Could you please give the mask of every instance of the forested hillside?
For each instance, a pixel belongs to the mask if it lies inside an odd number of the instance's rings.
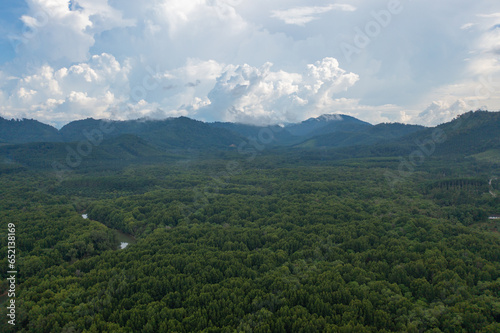
[[[321,135],[317,135],[310,139],[300,144],[299,147],[307,148],[314,147],[344,147],[364,145],[372,145],[378,143],[387,143],[425,129],[425,127],[416,125],[409,125],[394,123],[388,124],[380,124],[368,127],[364,126],[360,128],[343,129],[330,133]]]
[[[39,142],[53,142],[62,141],[62,140],[57,130],[53,127],[32,119],[12,120],[8,120],[0,117],[0,142],[18,143]]]
[[[143,119],[121,121],[99,120],[91,118],[73,121],[65,125],[59,130],[34,120],[7,120],[0,118],[0,142],[15,144],[24,143],[57,142],[65,142],[100,141],[126,135],[132,135],[144,140],[149,144],[161,149],[226,149],[244,139],[255,139],[272,134],[272,140],[268,144],[275,146],[289,147],[311,139],[312,144],[308,143],[307,146],[349,146],[363,144],[371,144],[397,138],[424,128],[420,126],[406,126],[399,124],[382,124],[375,126],[352,117],[344,115],[324,115],[317,118],[312,118],[296,124],[288,124],[284,126],[259,126],[222,122],[206,123],[185,117],[169,118],[163,120]],[[344,143],[335,144],[340,139]],[[331,140],[328,135],[333,136]]]

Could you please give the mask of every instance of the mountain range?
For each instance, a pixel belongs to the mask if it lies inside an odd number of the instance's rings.
[[[93,149],[93,159],[116,160],[143,159],[147,157],[160,157],[188,150],[205,151],[239,151],[245,144],[254,141],[253,145],[295,150],[335,149],[339,156],[352,157],[387,156],[395,156],[412,152],[419,142],[425,142],[433,138],[436,131],[444,133],[445,139],[436,146],[433,152],[439,155],[450,154],[496,156],[500,150],[500,112],[471,111],[449,122],[433,127],[395,123],[385,123],[373,125],[350,116],[334,114],[311,118],[299,123],[282,126],[259,126],[222,122],[207,123],[184,117],[155,120],[144,119],[123,121],[96,120],[91,118],[71,122],[58,130],[51,126],[32,119],[14,120],[0,119],[0,161],[16,161],[28,166],[34,160],[59,160],[69,152],[85,149]]]
[[[70,122],[59,130],[51,126],[32,119],[8,120],[0,117],[0,143],[14,143],[12,144],[39,142],[75,142],[86,140],[92,135],[102,134],[104,139],[128,134],[137,136],[156,146],[164,148],[223,148],[239,143],[242,139],[251,137],[258,138],[262,131],[269,131],[273,133],[273,145],[289,145],[298,144],[315,137],[330,135],[334,133],[343,133],[342,136],[350,136],[357,134],[371,137],[366,142],[372,142],[379,141],[381,135],[387,134],[391,137],[397,137],[425,128],[421,126],[407,126],[400,124],[386,124],[374,126],[368,123],[347,115],[330,114],[308,119],[299,123],[282,126],[256,126],[243,124],[223,122],[206,123],[185,117],[173,118],[162,120],[150,120],[144,119],[121,121],[98,120],[91,118]],[[327,137],[318,140],[318,145],[332,146]],[[366,140],[353,140],[353,143],[364,143]]]

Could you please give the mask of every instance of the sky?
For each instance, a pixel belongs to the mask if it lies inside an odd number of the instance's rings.
[[[183,116],[206,121],[227,121],[261,125],[297,122],[324,114],[347,114],[372,123],[399,122],[432,126],[451,120],[459,114],[476,109],[500,110],[500,2],[488,0],[346,0],[340,1],[312,0],[86,0],[76,1],[54,0],[13,0],[0,3],[0,116],[7,118],[31,118],[59,127],[73,120],[89,118],[122,120],[144,118],[160,119]]]

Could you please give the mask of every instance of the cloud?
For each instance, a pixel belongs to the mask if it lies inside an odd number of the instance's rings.
[[[318,15],[334,10],[347,11],[355,11],[357,7],[347,4],[331,4],[327,6],[313,6],[297,7],[285,10],[273,10],[271,17],[276,18],[283,21],[287,24],[290,24],[302,26],[314,20],[318,19]]]
[[[463,24],[460,28],[462,30],[467,30],[475,26],[477,24],[473,23],[465,23],[467,24]]]
[[[226,66],[213,60],[203,61],[196,59],[188,59],[184,66],[172,70],[162,71],[148,67],[145,71],[135,63],[127,61],[120,62],[112,55],[105,53],[91,57],[88,62],[77,63],[71,66],[55,68],[46,64],[33,69],[33,74],[17,77],[8,77],[6,73],[0,72],[2,94],[0,96],[0,112],[3,116],[35,118],[55,125],[59,125],[73,120],[90,117],[99,118],[130,119],[146,117],[153,118],[187,115],[210,103],[207,95]]]
[[[227,121],[259,124],[288,122],[301,120],[305,117],[332,112],[331,107],[335,105],[333,97],[337,94],[350,88],[358,81],[359,77],[340,68],[337,60],[333,58],[324,58],[323,60],[308,65],[302,74],[283,71],[272,71],[273,64],[267,63],[258,68],[247,65],[236,66],[232,65],[227,67],[220,77],[218,77],[215,86],[208,95],[211,104],[201,109],[196,114],[207,120],[221,119]]]
[[[479,14],[476,16],[483,18],[500,18],[500,12],[496,12],[498,13],[483,14]]]
[[[236,12],[230,4],[219,1],[191,0],[192,1],[176,0],[158,2],[154,7],[158,12],[159,17],[161,17],[168,27],[168,31],[171,38],[175,37],[179,34],[183,34],[187,30],[194,35],[205,34],[218,29],[222,26],[230,26],[233,32],[236,33],[241,30],[245,29],[246,23]],[[194,25],[193,22],[202,23]]]
[[[194,112],[199,108],[210,103],[207,96],[209,92],[213,89],[217,79],[225,69],[226,65],[213,60],[187,59],[186,63],[182,67],[157,73],[154,79],[158,80],[159,88],[149,93],[148,100],[157,102],[165,110],[169,112],[169,117],[182,111],[182,115],[186,115],[190,112]],[[172,89],[165,89],[170,86]]]
[[[395,16],[348,62],[339,46],[343,42],[352,43],[359,31],[365,33],[387,8],[388,1],[359,0],[343,4],[311,3],[305,0],[248,1],[234,0],[149,0],[140,2],[133,0],[27,0],[0,29],[0,52],[9,43],[1,36],[10,36],[16,52],[2,52],[2,59],[7,59],[0,68],[0,115],[10,117],[33,117],[45,121],[60,122],[88,116],[122,119],[147,116],[156,117],[183,115],[208,119],[245,121],[257,123],[303,120],[308,117],[338,111],[370,121],[426,121],[417,115],[429,107],[430,100],[452,106],[459,99],[471,105],[489,105],[500,109],[500,96],[496,82],[500,82],[500,66],[499,7],[486,0],[433,1],[429,0],[402,2],[402,12]],[[491,81],[486,87],[480,80]]]
[[[21,33],[10,35],[10,39],[15,43],[18,55],[28,61],[36,61],[40,59],[51,62],[62,64],[68,64],[72,62],[88,60],[89,50],[95,42],[94,37],[101,32],[118,27],[126,27],[134,25],[134,20],[123,19],[120,12],[116,9],[108,5],[107,1],[89,0],[79,0],[77,5],[69,6],[66,0],[27,0],[28,12],[20,17],[25,26]]]
[[[496,110],[500,109],[500,63],[498,59],[500,52],[500,29],[494,27],[499,23],[500,16],[499,12],[491,14],[479,14],[471,15],[471,20],[460,28],[465,33],[464,37],[470,38],[468,52],[459,70],[460,76],[452,82],[433,87],[429,92],[421,97],[422,102],[419,106],[423,111],[412,118],[412,122],[430,125],[434,125],[450,120],[458,114],[472,110],[485,109]],[[436,101],[429,105],[428,100]]]
[[[446,103],[448,102],[438,101],[433,102],[422,112],[421,112],[415,120],[421,124],[425,124],[429,126],[435,126],[449,121],[457,116],[466,112],[470,110],[468,103],[462,100],[458,100],[451,104]]]
[[[14,110],[18,110],[16,116],[33,117],[51,123],[66,122],[73,119],[91,116],[96,117],[110,117],[110,108],[121,102],[128,100],[128,74],[130,69],[126,64],[122,65],[111,55],[104,53],[100,55],[94,55],[87,63],[78,63],[69,67],[62,67],[55,69],[47,64],[36,69],[33,74],[12,79],[9,86],[3,88],[9,96],[0,108],[3,114],[8,115]]]
[[[201,82],[200,80],[196,80],[196,82],[189,82],[184,86],[189,87],[194,87],[198,86]]]
[[[480,41],[483,52],[488,53],[492,53],[497,56],[500,52],[500,30],[498,26],[494,26],[494,27],[484,34],[483,38]]]

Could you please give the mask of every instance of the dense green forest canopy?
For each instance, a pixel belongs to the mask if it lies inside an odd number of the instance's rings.
[[[500,215],[500,163],[493,147],[474,148],[448,129],[448,141],[419,164],[402,172],[402,161],[419,147],[409,141],[375,146],[332,148],[268,147],[257,152],[229,150],[166,150],[134,136],[118,137],[99,146],[77,166],[61,174],[51,167],[53,160],[63,163],[68,143],[51,143],[44,154],[26,156],[37,144],[3,146],[0,168],[0,245],[2,250],[0,332],[21,332],[500,332],[500,263],[499,220],[488,220],[490,215]],[[7,324],[7,224],[15,223],[17,254],[16,327]],[[489,135],[498,135],[488,122],[482,123],[481,114],[469,117],[464,135],[477,136],[481,125]],[[133,236],[137,242],[119,250],[118,231]]]

